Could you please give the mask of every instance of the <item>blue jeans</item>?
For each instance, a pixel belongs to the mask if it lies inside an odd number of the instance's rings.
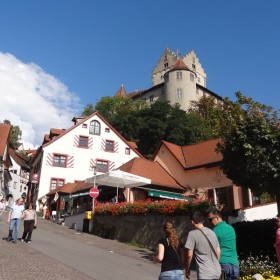
[[[235,265],[228,263],[221,263],[221,268],[225,271],[226,277],[227,280],[237,280],[239,276],[239,267]]]
[[[184,274],[183,270],[171,270],[169,271],[165,271],[160,273],[159,278],[159,280],[184,280]]]
[[[21,220],[19,219],[11,219],[9,227],[10,232],[11,231],[13,231],[12,236],[12,240],[15,241],[17,240],[19,231],[20,230]]]

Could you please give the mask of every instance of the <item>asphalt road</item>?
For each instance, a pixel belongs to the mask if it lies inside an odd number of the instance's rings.
[[[152,262],[154,253],[149,250],[130,246],[126,244],[113,240],[104,239],[87,233],[81,233],[47,220],[39,220],[37,229],[33,231],[32,243],[28,244],[19,241],[15,244],[2,240],[8,234],[8,226],[6,223],[6,213],[1,217],[0,226],[0,257],[0,279],[3,280],[15,278],[33,280],[70,280],[74,279],[85,280],[121,280],[125,279],[144,280],[157,280],[160,272],[160,264]],[[195,273],[193,273],[191,279],[196,279]],[[22,224],[21,231],[20,237],[21,237],[23,226]]]

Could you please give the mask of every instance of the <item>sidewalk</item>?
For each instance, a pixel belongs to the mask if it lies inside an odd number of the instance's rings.
[[[22,279],[36,280],[40,279],[49,280],[47,279],[69,280],[73,279],[86,280],[93,279],[86,275],[45,255],[33,248],[32,244],[23,243],[19,241],[15,244],[5,241],[1,238],[7,237],[8,230],[8,226],[6,223],[6,212],[2,217],[2,221],[0,221],[0,253],[1,257],[0,262],[0,279],[2,280],[11,279],[11,277],[19,277]],[[153,252],[147,249],[135,247],[113,240],[104,239],[91,234],[78,232],[65,226],[60,225],[52,221],[46,220],[38,220],[38,233],[35,229],[33,233],[34,242],[36,242],[36,234],[39,234],[40,230],[60,235],[69,239],[74,239],[95,247],[105,249],[114,252],[114,253],[154,265],[158,267],[158,272],[160,272],[160,264],[156,264],[152,261],[154,254]],[[193,273],[191,279],[196,279],[195,273],[194,275]]]
[[[41,279],[52,280],[56,279],[63,280],[79,279],[86,280],[90,280],[94,279],[83,274],[48,257],[34,249],[28,244],[19,240],[16,244],[3,240],[3,238],[7,237],[8,230],[8,226],[6,223],[6,214],[5,212],[0,223],[0,280],[16,279],[17,278],[22,279],[37,280]],[[51,225],[53,223],[46,221],[44,226],[46,227]],[[44,225],[41,222],[39,226]]]

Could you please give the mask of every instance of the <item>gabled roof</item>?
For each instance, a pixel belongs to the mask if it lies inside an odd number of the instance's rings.
[[[221,140],[217,139],[213,139],[207,141],[183,147],[183,152],[186,159],[186,168],[190,168],[207,165],[221,162],[223,157],[221,153],[217,153],[216,150],[217,145]]]
[[[10,148],[9,149],[9,154],[17,164],[23,168],[23,169],[27,170],[31,169],[30,168],[28,164],[28,159],[24,158],[24,157],[14,150]]]
[[[184,62],[181,58],[178,58],[171,68],[170,71],[179,70],[184,70],[191,71],[190,69]]]
[[[115,96],[127,98],[128,97],[123,85],[122,85],[115,95]]]
[[[186,164],[186,163],[182,147],[172,143],[166,141],[162,141],[163,144],[169,149],[171,153],[175,156],[182,166],[185,166]]]
[[[9,139],[9,135],[11,126],[7,124],[0,124],[0,157],[3,157],[4,155],[5,150],[6,146],[8,146]]]
[[[80,191],[89,189],[93,187],[92,183],[87,183],[84,181],[80,181],[82,182],[68,183],[64,184],[63,186],[54,190],[53,190],[46,194],[49,195],[57,193],[67,193],[69,194],[74,193]]]
[[[174,178],[170,176],[170,174],[164,170],[160,164],[156,162],[142,158],[134,158],[120,167],[119,169],[126,172],[151,179],[151,184],[154,185],[160,186],[167,187],[179,190],[185,190],[180,184],[176,182]]]
[[[118,132],[97,112],[94,112],[94,113],[87,117],[83,120],[75,125],[66,130],[63,130],[63,133],[52,139],[49,142],[42,145],[43,148],[51,144],[59,139],[68,133],[73,130],[78,126],[81,125],[89,119],[96,115],[97,116],[113,131],[117,134],[119,138],[120,138],[136,153],[139,157],[143,157],[143,156],[138,150],[134,148],[132,144],[128,141]]]
[[[221,139],[214,139],[206,141],[195,144],[184,146],[179,146],[166,141],[162,141],[162,145],[165,145],[169,150],[185,169],[191,169],[197,167],[204,166],[212,164],[219,163],[222,161],[222,157],[221,153],[216,153],[216,147],[220,140]],[[158,147],[157,153],[159,149]],[[155,153],[154,159],[156,155]]]
[[[43,143],[42,143],[43,145],[47,143],[56,137],[60,135],[65,133],[66,130],[64,129],[51,128],[50,131],[50,133],[49,134],[45,134],[44,137]]]

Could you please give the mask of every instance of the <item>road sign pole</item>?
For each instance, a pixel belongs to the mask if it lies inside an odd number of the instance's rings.
[[[94,203],[95,205],[95,199],[93,196],[92,201],[92,217],[94,215],[95,207]]]
[[[96,176],[97,172],[96,170],[96,166],[93,167],[94,174],[92,175],[94,175],[93,182],[94,180],[93,184],[93,188],[96,188]],[[92,201],[92,216],[94,215],[95,207],[95,199],[93,196]]]

